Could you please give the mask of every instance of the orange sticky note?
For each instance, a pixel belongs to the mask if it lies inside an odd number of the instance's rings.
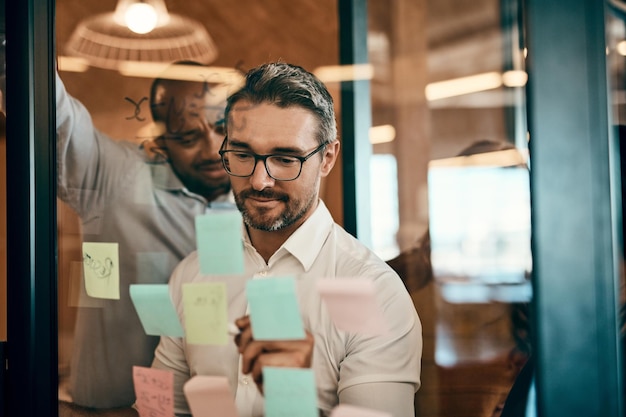
[[[168,371],[157,369],[137,366],[133,366],[133,378],[136,397],[136,405],[141,417],[172,417],[174,413],[173,384],[174,380],[173,373]]]
[[[196,375],[185,383],[183,390],[193,416],[212,417],[238,417],[238,415],[233,395],[230,388],[227,377],[223,376],[218,376]]]

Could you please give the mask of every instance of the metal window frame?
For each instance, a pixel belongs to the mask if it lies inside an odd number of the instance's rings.
[[[8,2],[5,10],[11,13],[6,22],[7,114],[7,310],[8,319],[7,352],[8,365],[7,394],[4,402],[8,415],[35,416],[54,415],[58,414],[57,301],[56,177],[54,79],[55,0],[21,0]]]
[[[617,292],[620,231],[615,227],[621,201],[617,168],[613,162],[618,148],[611,132],[607,77],[604,3],[596,0],[527,0],[528,82],[528,117],[530,137],[531,171],[533,282],[534,293],[533,306],[534,351],[536,368],[537,411],[539,416],[619,416],[623,413],[619,353]]]

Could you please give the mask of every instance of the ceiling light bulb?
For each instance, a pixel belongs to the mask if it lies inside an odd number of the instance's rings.
[[[139,34],[144,34],[153,30],[156,26],[158,17],[155,9],[152,5],[145,3],[135,3],[129,6],[124,16],[127,27],[132,31]]]

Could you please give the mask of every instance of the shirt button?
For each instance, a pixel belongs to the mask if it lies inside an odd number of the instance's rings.
[[[245,376],[241,378],[241,383],[244,385],[248,385],[249,383],[249,377]]]
[[[259,276],[263,276],[263,277],[267,275],[267,271],[265,270],[259,272]]]

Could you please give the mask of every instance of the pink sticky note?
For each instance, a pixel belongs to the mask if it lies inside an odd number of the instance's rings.
[[[325,304],[334,323],[337,328],[344,331],[369,335],[378,335],[386,333],[387,329],[382,310],[377,298],[376,289],[372,281],[358,278],[340,278],[336,279],[322,279],[317,282],[317,288],[322,299]]]
[[[330,417],[393,417],[390,413],[374,410],[364,408],[345,404],[341,404],[336,407],[332,410]]]
[[[173,386],[173,373],[168,371],[138,366],[133,366],[133,376],[136,398],[136,406],[141,417],[171,417],[174,413]]]
[[[192,415],[206,417],[238,417],[233,395],[230,388],[227,377],[221,376],[196,375],[186,382],[183,388],[184,393],[190,408]]]

